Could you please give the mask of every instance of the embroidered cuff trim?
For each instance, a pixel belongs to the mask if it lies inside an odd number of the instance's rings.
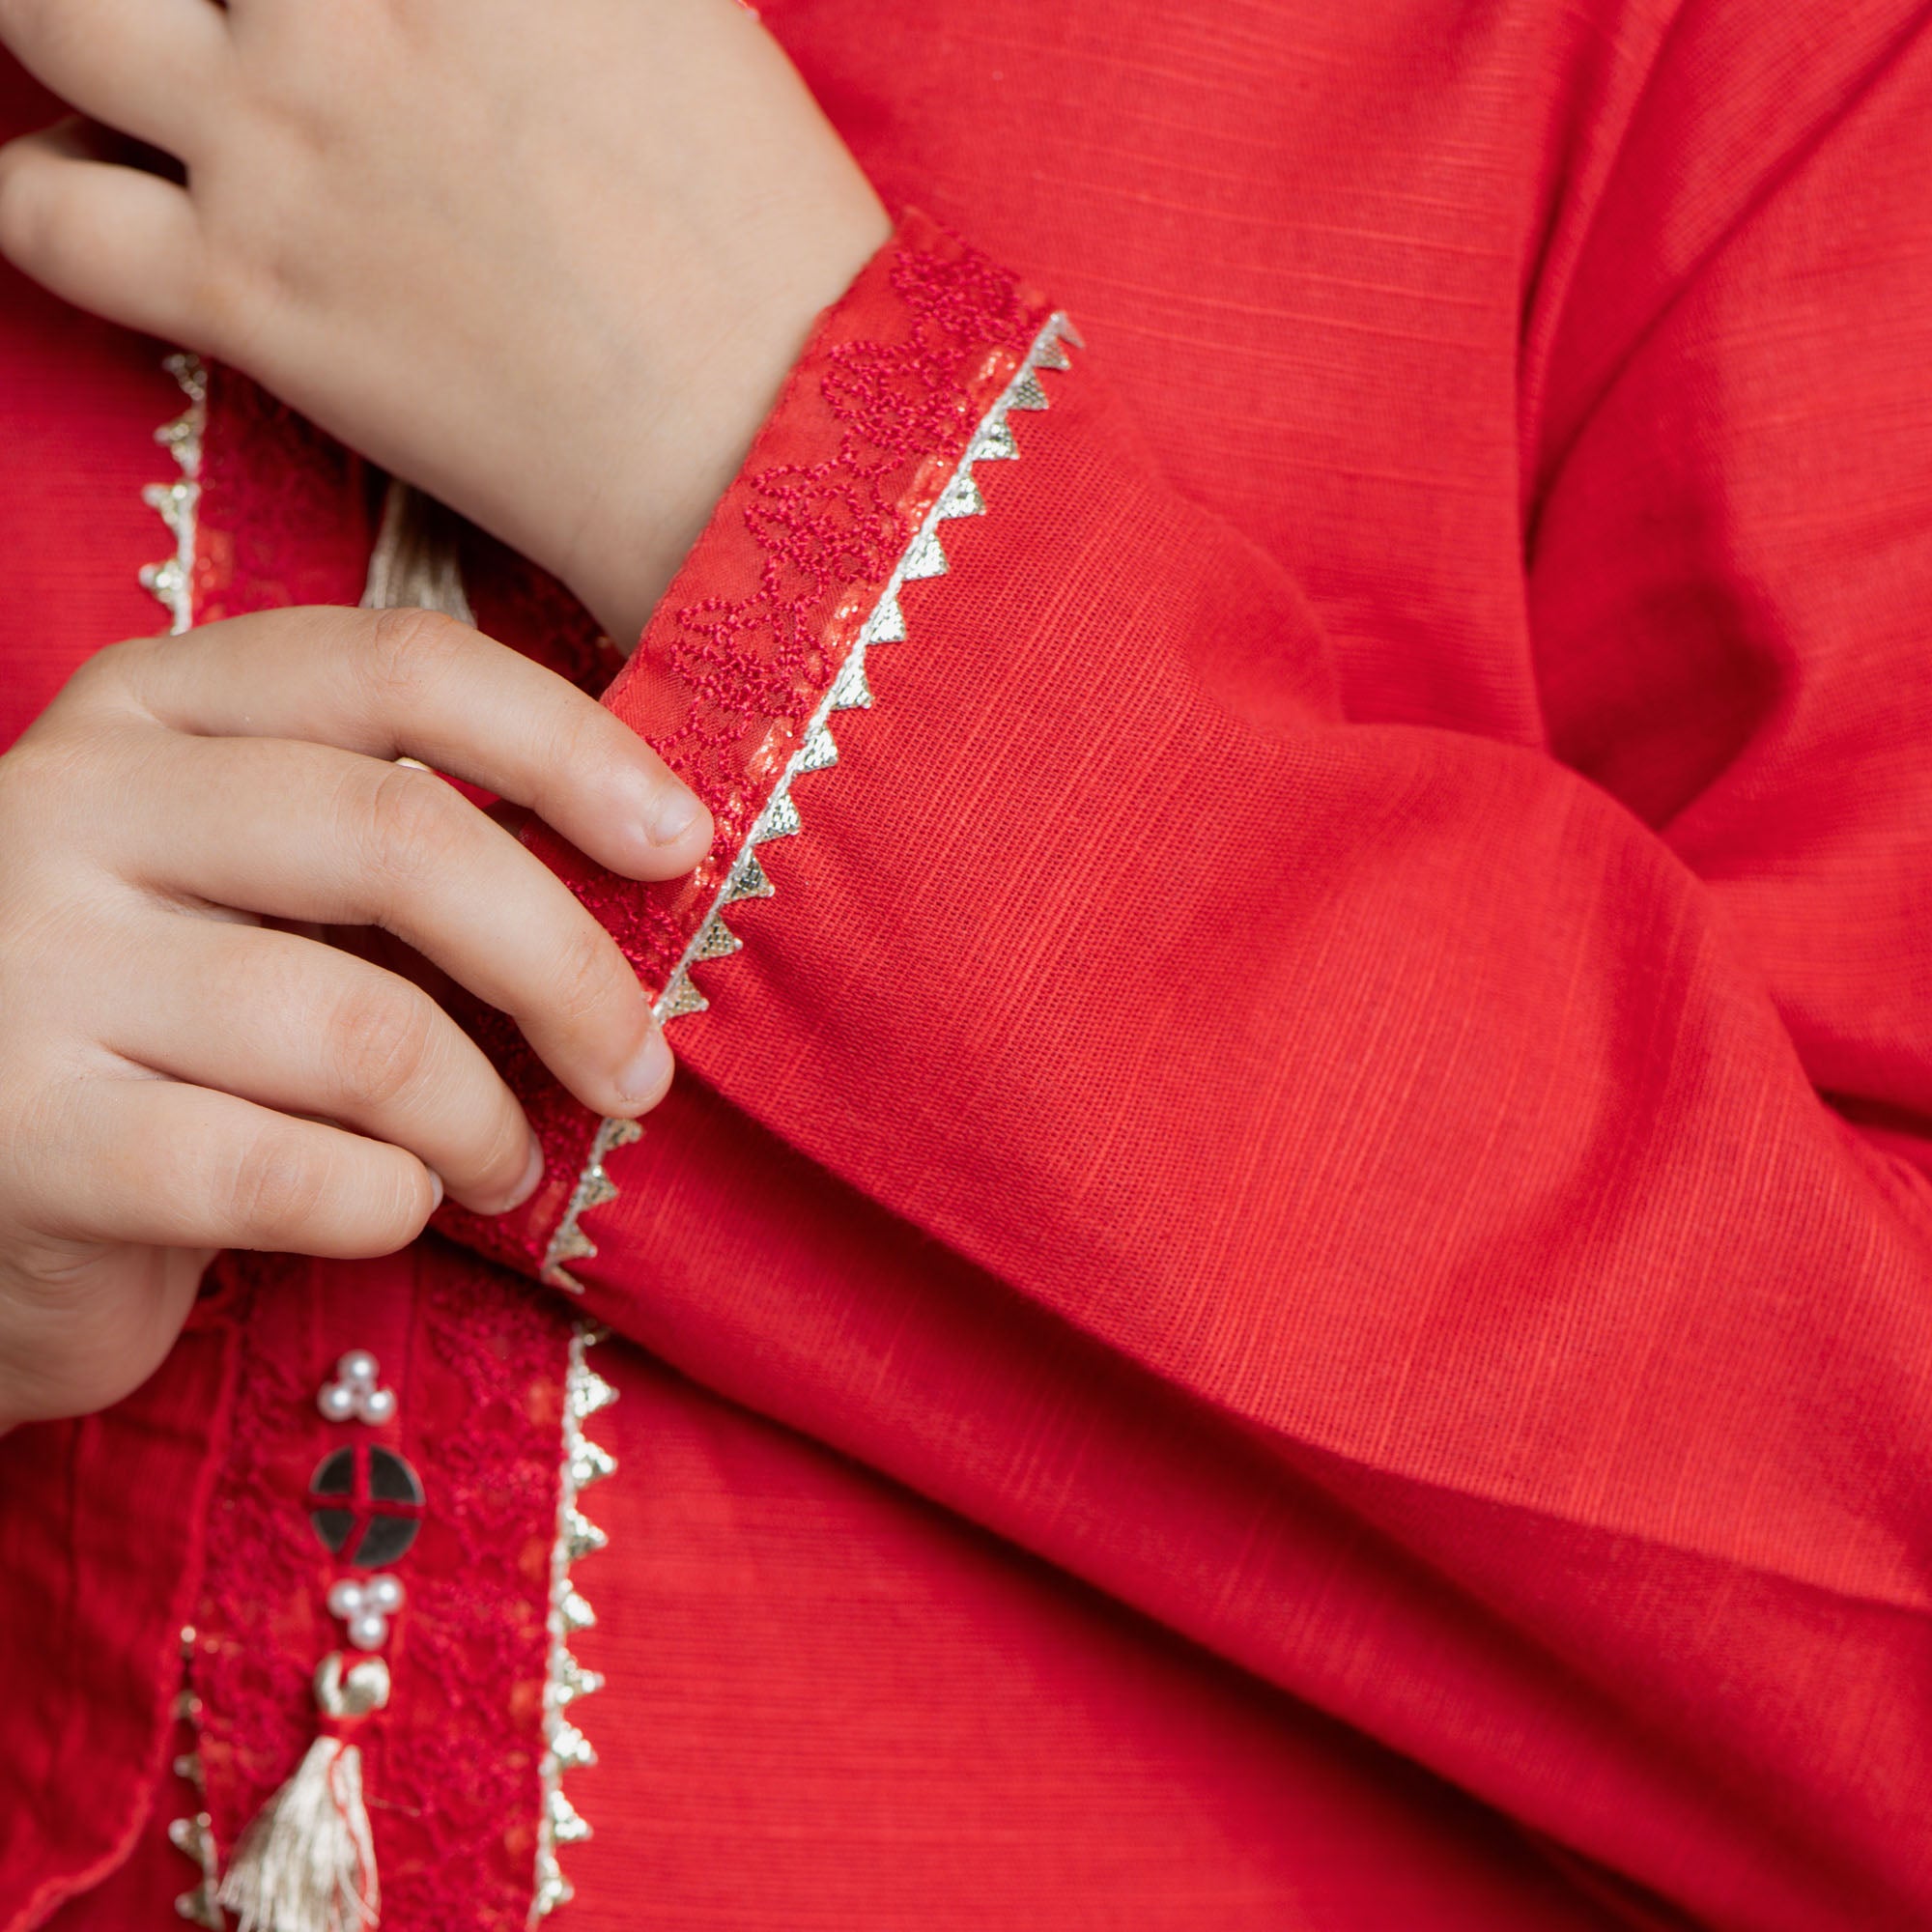
[[[595,1764],[596,1752],[569,1714],[577,1699],[603,1689],[604,1677],[580,1665],[569,1647],[571,1637],[595,1624],[594,1612],[574,1582],[574,1564],[606,1546],[607,1536],[583,1515],[578,1502],[582,1491],[615,1471],[615,1458],[584,1435],[582,1424],[616,1400],[616,1391],[587,1365],[586,1352],[606,1332],[580,1321],[573,1329],[566,1378],[556,1536],[552,1560],[549,1663],[544,1701],[545,1752],[541,1764],[542,1800],[530,1920],[532,1926],[575,1895],[560,1867],[559,1848],[589,1838],[592,1831],[561,1788],[563,1774]]]
[[[185,412],[156,431],[156,440],[171,452],[181,473],[174,482],[145,486],[142,499],[160,515],[176,544],[174,556],[141,567],[140,582],[169,611],[171,635],[181,635],[192,626],[192,580],[195,561],[204,433],[206,429],[208,386],[206,367],[198,356],[180,352],[167,356],[162,364],[187,400]]]
[[[1017,460],[1021,453],[1008,419],[1013,411],[1042,412],[1050,405],[1037,371],[1067,369],[1065,343],[1084,347],[1065,313],[1056,313],[1042,326],[1010,382],[981,418],[952,473],[901,555],[845,659],[810,717],[799,749],[788,761],[729,867],[723,884],[654,1004],[654,1015],[664,1024],[705,1010],[709,1003],[691,976],[694,966],[740,952],[743,942],[724,922],[724,909],[740,900],[773,896],[775,888],[757,857],[757,847],[804,829],[791,787],[796,777],[832,767],[839,756],[830,724],[836,713],[873,705],[866,663],[871,645],[903,642],[908,635],[898,594],[906,582],[946,575],[950,568],[940,538],[940,525],[952,519],[984,515],[986,506],[972,471],[980,461]],[[582,1213],[617,1196],[604,1164],[611,1151],[637,1139],[641,1131],[634,1120],[603,1120],[573,1194],[545,1253],[541,1278],[554,1287],[581,1294],[583,1285],[569,1272],[569,1264],[595,1256],[596,1247],[582,1226]]]

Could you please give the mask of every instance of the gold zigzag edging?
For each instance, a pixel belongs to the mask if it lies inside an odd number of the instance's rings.
[[[615,1460],[583,1433],[585,1420],[616,1400],[616,1391],[588,1365],[585,1354],[605,1332],[580,1321],[573,1328],[566,1378],[557,1525],[552,1559],[548,1666],[543,1716],[545,1748],[540,1768],[542,1798],[532,1902],[528,1923],[533,1926],[575,1894],[559,1864],[559,1848],[589,1838],[591,1830],[561,1788],[564,1773],[596,1763],[595,1750],[568,1714],[577,1700],[603,1688],[604,1677],[580,1665],[569,1647],[572,1636],[595,1623],[594,1613],[573,1580],[574,1564],[606,1546],[607,1536],[582,1514],[579,1501],[582,1491],[614,1472]]]
[[[223,1932],[226,1921],[216,1898],[219,1863],[211,1816],[204,1807],[194,1814],[171,1819],[167,1832],[171,1844],[196,1865],[199,1882],[190,1889],[178,1894],[174,1903],[178,1916],[207,1932]],[[172,1768],[176,1776],[191,1784],[205,1801],[205,1775],[198,1737],[202,1704],[189,1683],[185,1683],[177,1695],[172,1714],[178,1725],[189,1725],[196,1739],[191,1748],[175,1756]],[[185,1675],[191,1662],[195,1640],[194,1628],[185,1626],[181,1634]]]
[[[208,388],[205,366],[197,356],[184,352],[167,355],[162,365],[185,398],[185,410],[155,432],[155,440],[170,451],[180,471],[174,482],[145,485],[142,500],[160,515],[176,545],[172,557],[141,567],[138,580],[169,612],[171,634],[180,635],[192,627],[191,588],[197,538],[197,518]],[[210,1814],[205,1809],[169,1821],[169,1842],[197,1867],[200,1882],[175,1898],[178,1916],[208,1932],[221,1932],[226,1920],[215,1898],[219,1861]],[[176,1699],[175,1719],[197,1728],[196,1747],[176,1756],[172,1767],[177,1776],[206,1791],[197,1733],[202,1701],[185,1684]],[[192,1655],[194,1631],[185,1628],[182,1636],[185,1669]]]
[[[846,658],[812,715],[803,739],[740,849],[717,895],[653,1007],[661,1024],[702,1011],[709,1004],[690,975],[694,964],[730,956],[744,942],[724,923],[724,908],[740,900],[772,896],[776,890],[756,856],[759,844],[800,833],[803,824],[791,789],[796,777],[829,768],[839,755],[829,724],[834,713],[873,704],[866,665],[869,646],[905,641],[907,632],[898,595],[905,582],[946,575],[949,569],[938,528],[947,520],[984,514],[986,506],[972,472],[980,461],[1015,460],[1021,455],[1007,418],[1012,411],[1046,411],[1050,401],[1036,373],[1041,369],[1065,370],[1069,365],[1063,342],[1084,347],[1065,313],[1054,313],[1037,335],[1017,372],[980,422],[949,481],[909,543]],[[593,1256],[597,1249],[580,1223],[584,1212],[616,1197],[604,1164],[611,1151],[639,1137],[635,1121],[608,1118],[602,1122],[573,1195],[549,1245],[542,1271],[545,1282],[572,1293],[582,1292],[567,1264]]]
[[[181,473],[174,482],[145,486],[142,499],[160,515],[176,542],[175,555],[163,561],[141,567],[140,582],[169,611],[171,634],[180,635],[192,627],[192,575],[195,558],[203,440],[206,424],[208,387],[206,368],[199,357],[185,352],[165,356],[163,365],[186,398],[186,410],[156,432],[156,440],[171,451]]]

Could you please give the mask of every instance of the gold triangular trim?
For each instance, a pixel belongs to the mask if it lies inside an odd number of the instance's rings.
[[[206,1881],[189,1891],[177,1894],[175,1908],[179,1917],[207,1932],[223,1932],[225,1920],[214,1895],[215,1888],[212,1882]]]
[[[612,1405],[617,1399],[617,1391],[594,1371],[585,1368],[573,1383],[570,1401],[571,1414],[580,1422]]]
[[[856,649],[839,669],[830,696],[830,709],[835,712],[860,708],[869,708],[873,702],[873,696],[867,678],[864,657]]]
[[[582,1842],[592,1835],[591,1829],[560,1789],[554,1789],[549,1795],[546,1808],[554,1841],[557,1846]]]
[[[742,950],[743,942],[724,923],[721,915],[714,911],[707,920],[693,950],[694,960],[707,961],[726,957]]]
[[[946,574],[950,567],[937,532],[942,521],[986,513],[986,504],[971,466],[981,460],[1014,460],[1022,453],[1006,417],[1012,409],[1045,410],[1049,402],[1035,370],[1069,366],[1060,342],[1080,340],[1064,314],[1054,314],[1037,334],[1016,374],[981,417],[957,464],[887,581],[851,649],[806,726],[803,740],[783,770],[656,1005],[657,1015],[666,1023],[707,1009],[709,1004],[691,977],[691,965],[742,951],[742,941],[719,917],[724,907],[743,899],[773,896],[775,888],[756,856],[759,842],[799,831],[799,813],[788,787],[797,774],[828,769],[839,756],[828,721],[840,711],[873,706],[865,655],[869,643],[903,641],[908,628],[898,594],[902,583]],[[613,1198],[614,1188],[602,1165],[609,1151],[638,1136],[635,1121],[604,1121],[546,1257],[543,1279],[567,1292],[582,1293],[582,1285],[563,1264],[596,1254],[578,1223],[582,1213]]]
[[[549,1264],[553,1265],[592,1257],[597,1251],[594,1244],[581,1229],[573,1226],[554,1239],[550,1250]]]
[[[908,622],[898,595],[902,583],[947,574],[950,566],[936,530],[943,521],[987,513],[986,501],[970,467],[979,461],[1015,461],[1022,453],[1006,417],[1011,409],[1045,410],[1049,404],[1034,369],[1067,367],[1060,337],[1077,341],[1064,316],[1055,315],[1039,332],[1019,370],[977,426],[952,474],[914,534],[816,709],[657,1002],[657,1013],[667,1023],[708,1005],[690,976],[694,963],[728,957],[744,945],[722,918],[724,908],[743,899],[773,896],[775,889],[756,853],[761,842],[800,833],[802,821],[789,788],[795,776],[829,769],[840,756],[828,721],[838,712],[873,705],[865,656],[870,643],[905,641]],[[582,1422],[615,1398],[615,1392],[583,1362],[591,1332],[580,1323],[573,1339],[564,1430],[564,1458],[550,1615],[551,1652],[545,1709],[544,1804],[533,1873],[532,1922],[543,1918],[574,1895],[557,1859],[557,1847],[588,1835],[589,1828],[560,1788],[563,1772],[595,1762],[591,1742],[561,1715],[568,1704],[602,1688],[602,1676],[582,1666],[569,1648],[570,1638],[596,1624],[595,1612],[571,1578],[571,1564],[607,1545],[606,1535],[576,1506],[579,1490],[610,1475],[615,1460],[582,1435]],[[546,1261],[543,1278],[567,1291],[582,1290],[561,1263],[596,1253],[578,1222],[582,1212],[613,1199],[617,1191],[603,1164],[610,1151],[639,1137],[638,1122],[612,1117],[601,1122]]]
[[[753,843],[764,843],[779,838],[797,835],[804,828],[797,808],[786,789],[781,789],[774,794],[754,827],[752,837]]]
[[[862,631],[862,643],[902,642],[907,635],[904,615],[896,595],[889,590],[881,598]]]
[[[946,575],[950,567],[935,528],[929,523],[912,541],[901,563],[899,573],[902,581],[920,581]]]
[[[776,891],[753,851],[746,850],[734,867],[725,890],[725,903],[735,903],[742,899],[771,897]]]
[[[538,1853],[536,1889],[530,1917],[532,1923],[539,1921],[563,1905],[572,1901],[576,1896],[574,1888],[563,1874],[554,1850],[546,1847]]]
[[[940,498],[935,514],[938,519],[945,520],[980,516],[986,513],[984,499],[969,469],[962,467]]]
[[[1014,384],[1008,408],[1033,412],[1046,411],[1050,404],[1043,388],[1030,369]]]
[[[563,1538],[567,1560],[573,1564],[591,1554],[600,1551],[608,1546],[609,1539],[605,1532],[590,1520],[573,1504],[566,1507],[563,1513]]]
[[[604,1689],[606,1681],[602,1673],[585,1669],[566,1648],[560,1651],[555,1681],[556,1699],[559,1705],[567,1704],[579,1698],[593,1695]]]
[[[600,1122],[570,1200],[546,1251],[541,1276],[547,1284],[572,1293],[582,1293],[582,1284],[563,1264],[595,1256],[597,1247],[581,1227],[581,1216],[590,1208],[615,1199],[617,1192],[603,1164],[611,1151],[639,1140],[642,1129],[635,1120],[612,1117]]]
[[[206,1814],[190,1817],[178,1817],[169,1822],[167,1834],[173,1847],[199,1863],[204,1861],[211,1844],[210,1822]]]
[[[1017,460],[1021,453],[1010,429],[1004,419],[994,419],[985,424],[979,433],[969,454],[969,461],[1003,460]]]
[[[680,968],[673,976],[656,1005],[655,1011],[660,1023],[666,1020],[706,1010],[709,1005],[707,998],[699,991],[685,969]]]

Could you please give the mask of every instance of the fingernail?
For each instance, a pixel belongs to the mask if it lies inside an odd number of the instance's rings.
[[[429,1177],[432,1186],[433,1197],[431,1211],[433,1215],[442,1203],[445,1193],[444,1181],[434,1170],[429,1170]]]
[[[545,1158],[541,1145],[532,1137],[529,1146],[523,1175],[507,1199],[501,1211],[507,1212],[524,1204],[532,1194],[541,1180],[545,1168]]]
[[[696,821],[703,810],[701,803],[691,791],[678,783],[662,786],[646,813],[645,826],[647,836],[655,844],[666,845],[674,843],[686,835]]]
[[[639,1051],[618,1076],[618,1092],[627,1102],[654,1100],[668,1083],[672,1069],[672,1056],[660,1029],[653,1025]]]

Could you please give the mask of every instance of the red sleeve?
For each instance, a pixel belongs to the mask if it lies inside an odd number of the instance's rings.
[[[573,1114],[525,1080],[555,1159],[525,1221],[477,1231],[695,1376],[883,1469],[1452,1778],[1631,1887],[1721,1928],[1906,1927],[1932,1919],[1932,1650],[1924,1562],[1932,1505],[1932,242],[1921,190],[1932,139],[1932,60],[1910,49],[1748,204],[1618,347],[1580,310],[1557,347],[1551,394],[1587,362],[1601,375],[1546,452],[1526,572],[1547,745],[1342,715],[1330,636],[1286,572],[1167,487],[1091,350],[980,259],[913,219],[825,324],[746,469],[609,699],[706,789],[723,828],[715,861],[689,886],[639,890],[547,847],[661,990],[686,1074],[635,1142]],[[1414,639],[1388,641],[1388,689],[1427,686]]]

